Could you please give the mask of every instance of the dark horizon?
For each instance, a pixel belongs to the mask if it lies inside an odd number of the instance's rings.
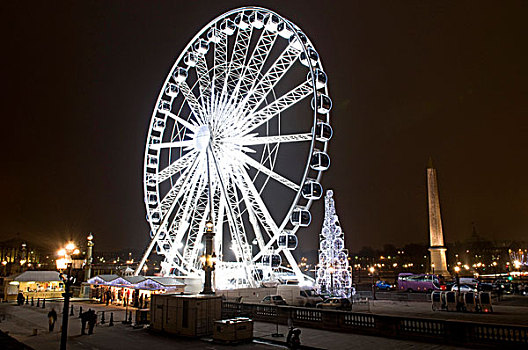
[[[431,155],[437,170],[445,240],[449,243],[470,237],[474,221],[482,237],[492,240],[524,240],[528,231],[528,196],[526,152],[528,148],[528,89],[527,3],[519,1],[498,4],[494,2],[354,2],[321,6],[319,1],[269,1],[251,2],[273,10],[297,24],[314,42],[328,75],[330,92],[334,106],[330,119],[335,133],[328,150],[333,164],[321,180],[325,189],[334,188],[337,212],[346,235],[346,247],[355,252],[364,246],[380,247],[387,242],[399,247],[407,243],[428,242],[426,166]],[[4,50],[4,118],[2,192],[0,241],[19,235],[55,248],[70,238],[79,241],[93,231],[96,245],[106,250],[119,245],[142,250],[149,241],[142,190],[143,156],[149,119],[160,87],[170,67],[188,42],[206,23],[228,10],[245,5],[240,1],[187,3],[130,1],[126,2],[1,3]],[[299,231],[308,250],[316,247],[323,216],[323,199],[312,205],[312,226]]]

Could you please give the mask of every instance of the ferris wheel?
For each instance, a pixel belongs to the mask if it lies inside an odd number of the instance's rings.
[[[172,67],[160,91],[151,119],[146,144],[144,164],[144,191],[151,241],[136,272],[140,270],[152,250],[164,257],[161,267],[164,275],[200,276],[202,272],[200,258],[204,254],[202,241],[206,222],[212,221],[214,229],[214,251],[216,258],[215,285],[219,288],[258,286],[261,282],[281,276],[290,276],[301,282],[309,278],[303,274],[292,252],[301,238],[297,231],[311,223],[310,205],[322,196],[321,175],[331,165],[326,146],[333,133],[328,118],[332,104],[327,87],[327,78],[316,50],[306,35],[293,23],[267,8],[245,7],[230,11],[216,18],[199,31],[183,50]]]

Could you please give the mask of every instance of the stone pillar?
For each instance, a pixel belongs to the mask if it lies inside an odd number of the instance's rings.
[[[432,267],[433,265],[435,274],[449,277],[450,275],[447,268],[446,253],[446,248],[444,245],[444,241],[441,218],[437,180],[436,169],[433,168],[432,161],[430,160],[427,170],[428,200],[429,223],[430,243],[430,249],[429,247],[431,265],[428,267],[432,273]]]

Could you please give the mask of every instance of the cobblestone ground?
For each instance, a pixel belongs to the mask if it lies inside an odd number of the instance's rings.
[[[206,341],[166,336],[152,333],[143,328],[137,329],[121,323],[125,318],[125,308],[74,301],[74,316],[70,316],[68,346],[69,350],[86,349],[101,350],[110,349],[145,350],[149,348],[214,349],[265,349],[284,348],[284,346],[263,343],[243,344],[232,346],[214,344]],[[5,303],[0,305],[0,330],[36,350],[59,349],[62,302],[46,302],[46,309],[25,305],[21,307]],[[528,324],[527,308],[516,306],[496,306],[496,314],[488,315],[436,312],[432,312],[429,303],[411,302],[377,301],[368,305],[359,306],[353,311],[367,311],[384,314],[395,314],[406,316],[444,318],[449,319],[464,319],[475,321],[498,323],[511,323]],[[445,349],[456,349],[456,347],[344,333],[331,332],[314,329],[302,328],[301,344],[321,349]],[[80,335],[81,322],[78,316],[81,305],[85,311],[92,307],[98,314],[98,324],[93,335]],[[284,342],[286,337],[272,337],[271,334],[276,333],[276,325],[266,323],[256,322],[254,335],[265,340]],[[47,314],[52,307],[58,312],[59,318],[54,332],[48,333]],[[113,313],[115,326],[109,327],[110,313]],[[286,334],[288,329],[284,326],[279,326],[279,333]],[[105,324],[100,324],[103,310],[105,314]],[[0,343],[0,348],[5,348]]]

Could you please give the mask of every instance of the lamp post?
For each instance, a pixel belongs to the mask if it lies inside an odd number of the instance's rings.
[[[431,263],[432,273],[434,276],[435,270],[435,263],[433,263],[435,262]]]
[[[91,267],[93,259],[92,257],[94,244],[93,241],[93,236],[91,232],[87,237],[87,247],[86,266],[85,281],[89,281],[87,280],[91,278]]]
[[[334,279],[335,267],[332,265],[330,265],[328,269],[328,271],[330,274],[331,279],[330,294],[331,297],[334,296]]]
[[[63,312],[62,325],[60,345],[60,350],[66,350],[66,348],[68,329],[69,301],[71,296],[70,287],[75,283],[75,278],[71,275],[72,265],[72,255],[79,254],[79,249],[76,248],[74,244],[71,242],[67,244],[65,248],[59,250],[58,255],[63,258],[56,260],[57,269],[61,271],[60,276],[64,283],[64,293],[62,294],[64,298]],[[67,269],[67,275],[65,276],[61,270]]]
[[[371,274],[371,284],[372,290],[373,300],[376,300],[376,290],[374,282],[374,277],[375,269],[372,265],[369,269],[369,270]]]
[[[205,241],[205,254],[201,258],[202,266],[205,273],[204,286],[201,294],[214,294],[212,287],[212,273],[215,268],[215,263],[216,257],[213,251],[213,239],[214,235],[213,230],[213,224],[211,220],[208,220],[206,224]]]
[[[459,266],[455,266],[454,271],[455,269],[455,282],[457,286],[457,292],[456,290],[457,300],[457,310],[459,310],[460,306],[460,275],[459,277],[460,268]]]

